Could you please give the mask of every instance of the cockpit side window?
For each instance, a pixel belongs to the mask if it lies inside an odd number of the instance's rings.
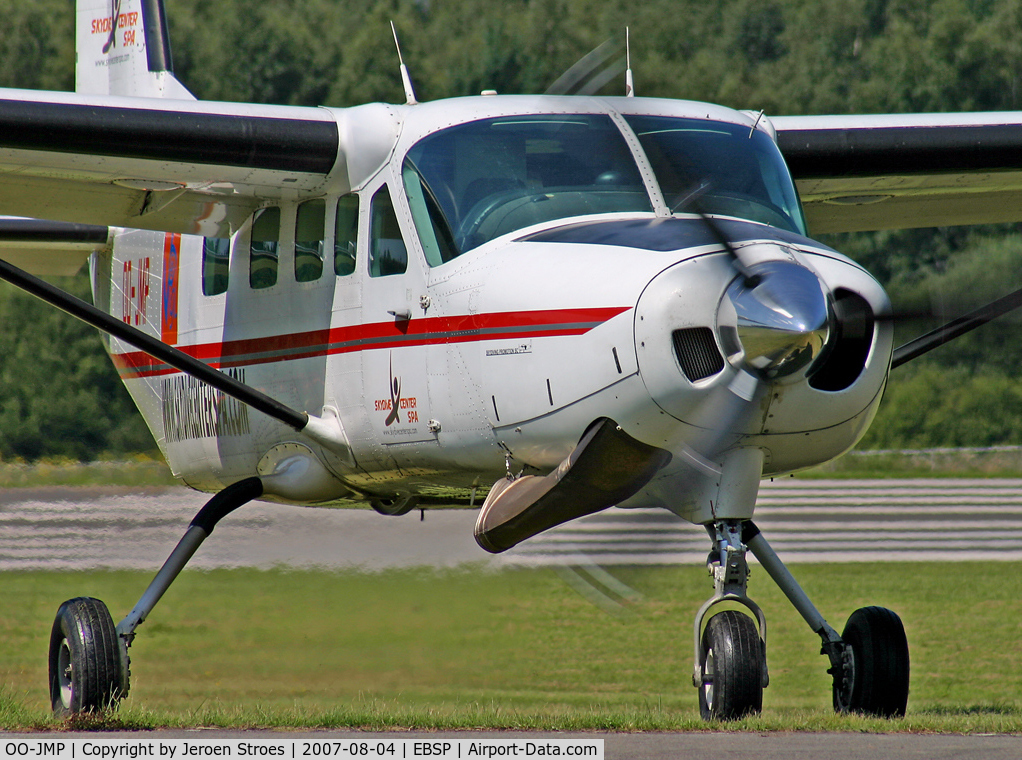
[[[805,234],[805,225],[795,188],[779,150],[766,133],[739,124],[659,116],[629,115],[625,119],[636,134],[660,184],[667,205],[675,212],[693,211],[739,217]]]
[[[456,257],[459,253],[450,225],[431,189],[425,182],[411,160],[406,158],[403,169],[403,182],[413,219],[427,262],[432,266],[437,266]]]
[[[249,282],[252,289],[263,289],[271,287],[277,283],[278,258],[281,212],[279,207],[268,207],[257,212],[251,228],[250,247]]]
[[[638,168],[624,138],[610,117],[604,114],[531,114],[486,119],[450,127],[420,140],[407,152],[404,178],[416,226],[431,264],[441,263],[496,238],[534,224],[589,214],[653,211]]]
[[[369,262],[370,276],[377,277],[405,273],[408,261],[407,250],[402,236],[393,204],[387,186],[383,185],[373,196],[370,209],[371,220]]]

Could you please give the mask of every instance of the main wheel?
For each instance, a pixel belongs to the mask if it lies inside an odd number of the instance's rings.
[[[112,618],[105,604],[100,600],[82,597],[68,600],[59,608],[52,628],[49,651],[49,674],[51,705],[54,713],[59,717],[103,710],[114,706],[128,691],[127,664],[122,662],[121,647]]]
[[[759,634],[751,618],[737,611],[729,610],[713,615],[704,631],[701,657],[702,675],[699,697],[701,717],[706,720],[737,720],[747,715],[761,712],[763,687],[762,682],[763,655]]]
[[[846,673],[834,673],[834,709],[839,712],[853,712],[888,718],[905,716],[908,697],[910,668],[908,644],[903,625],[899,617],[891,610],[879,607],[869,607],[856,610],[846,624],[842,637],[850,650],[850,661],[846,663]]]

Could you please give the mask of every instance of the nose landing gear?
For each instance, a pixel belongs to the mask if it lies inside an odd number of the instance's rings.
[[[829,657],[833,682],[833,703],[835,711],[892,718],[905,716],[909,687],[910,664],[907,640],[901,620],[893,611],[879,607],[865,607],[852,613],[841,636],[826,622],[756,527],[750,520],[722,520],[706,527],[715,543],[707,562],[715,583],[715,595],[697,612],[694,629],[695,649],[693,684],[699,689],[700,713],[705,720],[735,720],[762,711],[762,693],[769,681],[766,660],[766,621],[761,609],[746,594],[749,571],[745,553],[750,550],[810,627],[823,641],[821,653]],[[756,619],[736,609],[712,611],[726,601],[746,608]]]

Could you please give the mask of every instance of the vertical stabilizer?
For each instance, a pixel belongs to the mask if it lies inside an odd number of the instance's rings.
[[[163,0],[77,0],[76,7],[76,91],[85,94],[118,95],[193,100],[194,96],[173,76],[169,39]]]

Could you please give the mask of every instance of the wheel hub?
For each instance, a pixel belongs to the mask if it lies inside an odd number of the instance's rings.
[[[58,658],[58,665],[59,683],[61,702],[66,709],[70,709],[73,696],[73,667],[70,649],[68,642],[65,638],[61,643]]]
[[[714,702],[714,689],[715,667],[714,654],[712,649],[708,649],[703,667],[702,685],[705,701],[708,709],[712,711]]]

